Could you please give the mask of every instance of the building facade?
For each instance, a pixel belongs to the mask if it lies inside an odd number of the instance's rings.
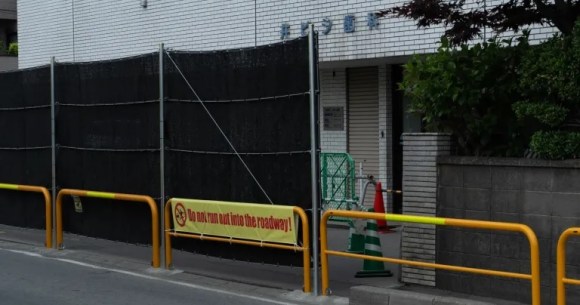
[[[9,44],[18,42],[17,31],[17,23],[16,0],[0,0],[0,71],[14,70],[18,68],[18,61],[16,57],[8,54]]]
[[[166,47],[181,50],[210,50],[249,47],[273,43],[307,34],[307,24],[312,22],[319,35],[321,102],[321,144],[323,152],[350,152],[358,166],[362,164],[364,174],[373,176],[389,188],[400,188],[402,179],[401,132],[420,131],[420,120],[405,113],[406,103],[396,84],[402,77],[401,65],[412,55],[435,52],[442,32],[442,28],[418,29],[413,21],[399,18],[376,18],[375,12],[404,3],[398,0],[341,0],[335,1],[236,0],[228,1],[206,0],[195,1],[175,0],[133,0],[129,1],[107,0],[62,0],[48,1],[18,0],[20,47],[19,66],[24,68],[47,64],[53,55],[57,61],[90,61],[116,58],[157,51],[160,43],[164,43]],[[544,39],[552,35],[552,29],[537,29],[532,32],[532,40]],[[389,209],[400,207],[400,199],[387,197]]]

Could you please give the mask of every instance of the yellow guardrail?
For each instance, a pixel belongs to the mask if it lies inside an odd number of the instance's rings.
[[[330,255],[371,260],[422,267],[495,276],[529,280],[531,281],[532,296],[532,305],[540,305],[540,279],[539,250],[537,238],[534,232],[527,226],[522,224],[447,218],[416,216],[350,211],[328,210],[323,214],[320,225],[321,237],[322,293],[327,295],[329,286],[329,271],[328,256]],[[469,228],[519,232],[523,233],[529,239],[530,247],[531,274],[526,274],[484,269],[441,264],[365,255],[331,250],[328,249],[327,225],[328,219],[333,216],[352,218],[382,220],[413,223]]]
[[[151,211],[152,233],[152,265],[155,269],[160,267],[160,246],[158,210],[155,201],[150,196],[129,194],[112,193],[70,189],[62,189],[58,194],[56,201],[56,241],[58,250],[63,248],[63,230],[62,207],[62,198],[67,195],[72,196],[98,198],[123,201],[140,202],[148,204]]]
[[[191,238],[194,239],[205,240],[254,246],[272,248],[295,251],[299,251],[303,252],[303,268],[304,292],[311,292],[311,277],[310,254],[310,230],[307,216],[303,209],[299,207],[293,207],[293,212],[300,217],[303,228],[302,232],[303,244],[302,246],[288,245],[266,242],[262,242],[240,239],[212,236],[190,233],[179,233],[171,229],[172,218],[171,203],[172,199],[169,199],[165,205],[164,219],[165,245],[165,264],[166,268],[172,268],[172,254],[171,237]]]
[[[580,227],[574,227],[566,230],[562,233],[558,241],[557,250],[557,276],[556,280],[557,290],[557,305],[566,305],[566,299],[565,284],[580,285],[580,280],[574,279],[566,278],[566,243],[569,237],[573,235],[576,236],[580,236]]]
[[[48,248],[52,248],[52,214],[51,207],[52,203],[51,197],[49,191],[44,187],[37,186],[25,185],[10,184],[0,183],[0,189],[9,190],[29,192],[33,192],[42,193],[44,197],[45,205],[45,246]]]

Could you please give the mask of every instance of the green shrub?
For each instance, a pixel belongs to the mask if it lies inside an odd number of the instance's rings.
[[[412,111],[422,114],[426,129],[430,131],[451,132],[457,139],[460,153],[470,155],[508,155],[521,154],[527,141],[520,133],[519,123],[512,109],[512,104],[522,99],[518,86],[518,69],[523,54],[529,47],[526,35],[514,47],[511,40],[500,41],[496,39],[469,47],[464,45],[458,49],[451,48],[444,37],[437,53],[423,57],[415,56],[405,66],[404,81],[399,85],[412,100]]]
[[[8,53],[10,55],[17,56],[18,54],[18,43],[11,43],[9,44]]]
[[[580,23],[577,23],[572,35],[566,36],[557,35],[543,43],[530,49],[522,59],[520,83],[523,99],[514,105],[514,109],[519,119],[530,118],[542,124],[542,130],[533,135],[529,148],[538,155],[544,158],[556,159],[575,158],[580,157],[578,153],[578,145],[569,141],[579,140],[580,123]]]
[[[540,122],[544,124],[549,126],[554,127],[561,125],[564,121],[569,113],[569,109],[555,104],[537,102],[533,103],[528,101],[524,102],[518,102],[513,105],[513,109],[518,119],[522,119],[526,117],[534,117]]]
[[[532,151],[542,158],[551,159],[563,159],[580,157],[580,133],[576,132],[554,131],[537,131],[532,137],[530,144]]]

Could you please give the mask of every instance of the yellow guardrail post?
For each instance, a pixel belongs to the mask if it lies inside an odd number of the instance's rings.
[[[566,299],[565,284],[580,285],[580,280],[571,279],[566,277],[566,243],[569,237],[573,235],[576,236],[580,236],[580,227],[576,227],[574,228],[570,228],[564,231],[561,235],[558,241],[557,248],[557,273],[556,277],[557,289],[557,305],[566,305]]]
[[[321,239],[322,287],[322,293],[325,295],[329,293],[329,273],[328,255],[347,257],[379,261],[391,263],[453,271],[530,280],[532,291],[532,305],[540,305],[540,281],[539,248],[537,238],[534,232],[527,226],[522,224],[446,218],[389,214],[362,212],[356,211],[332,210],[328,210],[323,214],[320,225]],[[526,274],[458,266],[423,262],[400,259],[373,256],[328,250],[327,223],[328,219],[333,216],[366,219],[384,220],[402,222],[461,227],[467,228],[486,229],[516,232],[522,233],[528,238],[530,245],[531,274]]]
[[[196,239],[247,245],[260,247],[264,247],[303,252],[303,270],[304,292],[312,292],[310,256],[310,230],[307,216],[303,209],[299,207],[293,207],[293,212],[300,217],[303,228],[302,233],[303,246],[297,246],[280,244],[265,242],[259,242],[247,240],[225,238],[213,236],[201,235],[190,233],[179,233],[172,231],[171,226],[172,221],[171,217],[172,213],[171,208],[171,198],[166,202],[164,210],[165,258],[165,268],[172,268],[172,256],[171,237],[192,238]]]
[[[67,195],[73,196],[108,199],[123,201],[140,202],[148,204],[151,210],[152,234],[152,265],[155,269],[160,267],[160,249],[159,226],[158,211],[156,203],[150,196],[129,194],[101,192],[81,190],[69,189],[63,189],[57,194],[56,205],[56,241],[58,250],[63,248],[63,243],[62,198]]]
[[[51,208],[52,202],[50,194],[47,188],[38,186],[10,184],[0,183],[0,189],[19,191],[29,192],[33,192],[42,193],[44,198],[45,204],[45,248],[52,248],[52,213]]]
[[[306,214],[302,208],[298,207],[293,208],[295,214],[298,214],[301,220],[303,227],[303,244],[302,248],[303,256],[303,272],[304,288],[304,292],[308,293],[312,292],[311,276],[310,255],[310,231],[308,219]]]
[[[164,228],[165,262],[165,268],[168,269],[173,267],[172,262],[172,256],[171,231],[171,203],[170,205],[172,199],[170,199],[165,203],[164,210]]]

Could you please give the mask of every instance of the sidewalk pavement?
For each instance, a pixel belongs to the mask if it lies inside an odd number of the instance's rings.
[[[173,250],[173,268],[184,273],[207,278],[251,285],[266,288],[283,290],[297,294],[302,290],[303,280],[302,267],[292,267],[228,260]],[[394,302],[388,303],[389,297],[385,297],[381,294],[389,291],[403,289],[410,293],[443,296],[453,296],[485,301],[486,299],[450,293],[446,291],[405,286],[399,282],[400,266],[385,263],[386,268],[393,272],[393,277],[379,278],[354,278],[355,273],[362,269],[363,261],[355,259],[330,256],[329,261],[330,267],[330,287],[333,296],[337,297],[333,304],[342,303],[351,296],[351,291],[357,300],[354,304],[361,300],[360,291],[364,291],[365,296],[361,299],[369,305],[367,296],[375,292],[375,298],[383,301],[375,304],[399,304]],[[65,233],[64,237],[65,251],[46,250],[51,253],[61,252],[70,254],[77,258],[96,264],[104,264],[122,269],[128,266],[146,266],[151,260],[151,246],[138,245],[93,238]],[[37,246],[44,245],[44,230],[38,230],[0,225],[0,241]],[[347,249],[349,232],[346,226],[340,224],[329,227],[329,248],[341,251]],[[399,257],[400,241],[400,233],[397,229],[394,233],[379,234],[384,257]],[[487,304],[515,305],[515,303],[495,301]],[[352,291],[351,287],[360,287]]]

